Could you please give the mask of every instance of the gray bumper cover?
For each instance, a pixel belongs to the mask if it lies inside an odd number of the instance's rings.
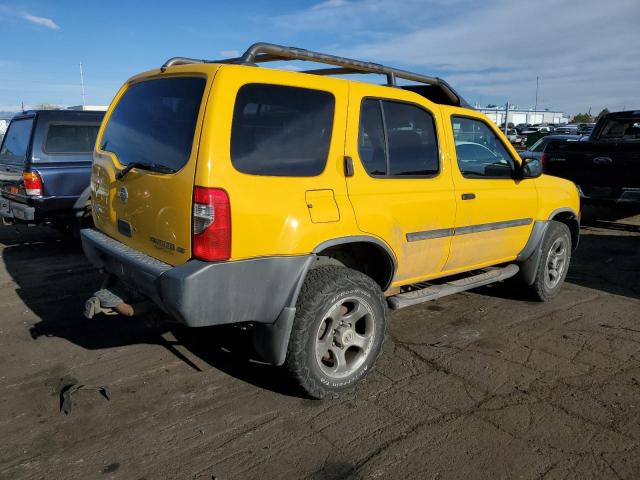
[[[227,262],[210,263],[197,260],[192,260],[175,267],[148,256],[117,241],[95,229],[83,229],[81,235],[84,252],[94,265],[116,276],[125,284],[148,297],[176,320],[189,326],[195,327],[245,322],[253,322],[265,325],[261,330],[267,338],[271,331],[277,338],[278,345],[273,345],[274,339],[264,338],[257,341],[256,345],[263,355],[278,363],[284,361],[281,342],[288,339],[295,308],[295,302],[313,255],[269,257]]]

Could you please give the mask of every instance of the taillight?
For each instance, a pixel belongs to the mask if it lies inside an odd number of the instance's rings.
[[[544,171],[548,165],[549,157],[549,155],[545,153],[543,153],[540,158],[540,162]]]
[[[231,241],[231,227],[230,204],[228,194],[222,189],[213,188],[195,187],[194,191],[192,224],[193,232],[193,256],[206,261],[218,261],[230,259]]]
[[[25,171],[22,175],[26,195],[31,196],[41,196],[43,191],[43,187],[41,178],[37,172],[29,172]]]

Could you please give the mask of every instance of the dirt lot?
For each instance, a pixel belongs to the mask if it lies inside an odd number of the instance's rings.
[[[302,398],[276,368],[247,362],[242,331],[225,329],[189,331],[173,326],[114,317],[85,321],[81,315],[83,301],[99,285],[99,277],[79,252],[47,229],[0,228],[2,259],[0,271],[0,479],[45,478],[85,479],[94,478],[158,479],[307,478],[629,478],[640,478],[640,215],[616,221],[593,221],[585,228],[561,297],[545,305],[524,301],[512,286],[497,285],[393,313],[391,335],[375,373],[352,394],[337,401],[320,402]],[[76,392],[71,415],[59,413],[59,386],[76,381],[90,386],[108,385],[113,396],[109,402],[92,389]]]

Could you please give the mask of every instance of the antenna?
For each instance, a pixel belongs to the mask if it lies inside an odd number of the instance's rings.
[[[81,88],[82,102],[83,108],[85,105],[85,92],[84,83],[83,66],[82,61],[79,62],[80,78]]]

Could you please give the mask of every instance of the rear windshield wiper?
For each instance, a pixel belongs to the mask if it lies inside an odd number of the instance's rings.
[[[127,165],[115,175],[116,180],[122,180],[127,174],[130,171],[134,168],[148,170],[160,173],[175,173],[177,170],[174,169],[161,164],[149,164],[141,162],[132,162]]]

